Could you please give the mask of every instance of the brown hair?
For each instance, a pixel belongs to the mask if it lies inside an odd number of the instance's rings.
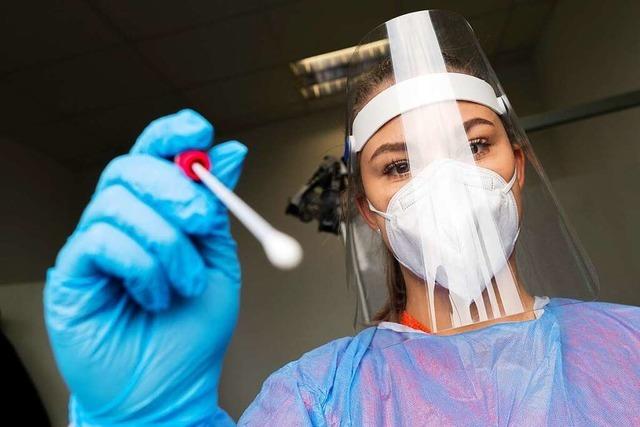
[[[383,244],[385,253],[386,286],[388,293],[388,298],[381,310],[375,314],[372,320],[377,321],[397,321],[401,312],[406,309],[406,287],[399,263],[387,247]],[[385,59],[373,69],[367,73],[359,77],[356,83],[358,86],[352,110],[351,117],[355,117],[358,111],[362,109],[366,103],[383,90],[392,85],[394,79],[392,65],[390,59]],[[358,158],[353,160],[353,171],[350,175],[349,184],[347,188],[350,193],[351,201],[357,203],[366,197],[360,172],[359,159],[360,154],[358,153]]]

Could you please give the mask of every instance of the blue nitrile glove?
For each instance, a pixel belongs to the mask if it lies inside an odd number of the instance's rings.
[[[75,426],[159,426],[206,426],[233,422],[217,405],[217,391],[223,357],[235,326],[239,308],[240,272],[235,243],[230,234],[228,217],[225,207],[204,187],[188,179],[170,159],[188,149],[205,149],[211,145],[213,127],[202,117],[190,109],[153,121],[143,132],[129,154],[114,159],[102,174],[96,192],[82,216],[77,228],[58,255],[55,267],[49,271],[45,291],[45,319],[57,364],[71,392],[70,417]],[[215,146],[210,152],[213,174],[230,188],[236,184],[247,149],[242,144],[232,141]]]

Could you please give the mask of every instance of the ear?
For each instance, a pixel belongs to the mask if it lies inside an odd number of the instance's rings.
[[[514,144],[513,149],[515,161],[515,166],[517,173],[517,183],[521,191],[523,189],[525,182],[525,173],[526,157],[522,146],[518,144]]]
[[[375,219],[376,214],[369,209],[368,201],[367,201],[366,197],[362,196],[358,196],[356,199],[356,205],[359,212],[362,217],[367,224],[376,232],[379,228]]]

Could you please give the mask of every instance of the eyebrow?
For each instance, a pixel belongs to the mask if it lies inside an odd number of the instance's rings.
[[[372,155],[368,161],[371,161],[377,156],[387,152],[406,152],[407,150],[405,142],[393,142],[391,143],[386,143],[377,148]],[[494,123],[489,120],[479,117],[475,117],[464,122],[463,127],[464,125],[465,132],[467,132],[474,127],[480,125],[487,125],[495,127]]]
[[[464,126],[465,132],[467,132],[472,128],[478,125],[486,125],[493,126],[495,127],[494,123],[486,119],[478,117],[475,117],[464,122]]]
[[[400,152],[398,151],[406,152],[406,144],[403,142],[394,142],[392,143],[387,143],[383,144],[375,150],[371,157],[370,157],[369,161],[371,161],[377,156],[386,152]]]

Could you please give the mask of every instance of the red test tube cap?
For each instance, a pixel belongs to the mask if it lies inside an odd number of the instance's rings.
[[[200,180],[198,176],[194,173],[193,168],[193,164],[198,163],[208,170],[210,170],[211,166],[210,158],[206,152],[197,150],[188,150],[174,157],[174,161],[183,171],[188,177],[195,181],[199,182]]]

